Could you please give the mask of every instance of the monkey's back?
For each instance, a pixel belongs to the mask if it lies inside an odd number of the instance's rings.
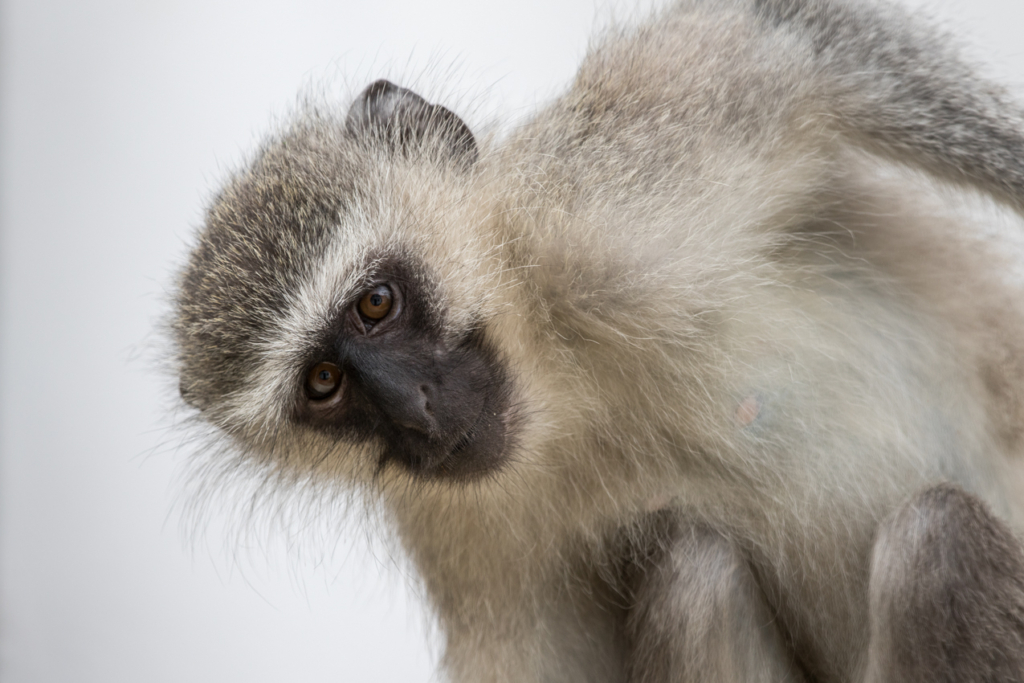
[[[588,56],[571,90],[513,137],[494,162],[505,182],[496,200],[505,215],[520,216],[532,258],[531,282],[550,305],[541,312],[560,339],[579,340],[572,352],[590,376],[579,384],[612,405],[603,415],[615,425],[593,425],[599,441],[614,444],[623,420],[633,424],[634,456],[675,462],[677,479],[663,479],[664,496],[651,496],[652,484],[631,489],[658,500],[672,500],[730,534],[751,554],[764,588],[810,668],[827,680],[844,680],[857,668],[867,640],[867,586],[870,549],[878,523],[909,494],[937,481],[954,481],[979,495],[1019,528],[1024,520],[1024,399],[1024,321],[1020,309],[1021,281],[1004,276],[1021,245],[985,225],[998,211],[980,216],[939,189],[948,174],[922,175],[920,160],[891,153],[875,143],[854,147],[835,100],[845,95],[813,35],[788,34],[767,2],[703,11],[685,3],[647,26],[612,34]],[[633,357],[613,344],[620,338],[632,340]]]

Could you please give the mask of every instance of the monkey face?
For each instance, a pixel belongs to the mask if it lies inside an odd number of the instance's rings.
[[[307,355],[310,360],[303,395],[298,398],[295,416],[300,422],[342,441],[379,441],[381,466],[394,462],[421,476],[446,476],[462,478],[488,471],[502,463],[509,426],[510,384],[502,364],[481,330],[473,330],[454,338],[447,336],[437,310],[431,308],[430,297],[408,263],[394,261],[377,264],[371,271],[369,287],[357,292],[349,305],[341,307]]]
[[[508,459],[517,421],[512,413],[513,383],[501,352],[491,343],[487,325],[493,315],[495,286],[487,241],[473,231],[472,209],[463,199],[471,183],[478,150],[468,127],[451,112],[381,80],[358,97],[344,122],[312,113],[265,147],[246,171],[236,176],[215,200],[197,246],[181,279],[175,327],[182,397],[208,420],[265,461],[311,462],[316,459],[357,459],[377,472],[393,466],[423,478],[467,479],[493,471]]]

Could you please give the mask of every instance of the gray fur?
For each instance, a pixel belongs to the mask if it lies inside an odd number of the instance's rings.
[[[216,197],[180,283],[174,329],[182,396],[231,442],[236,464],[259,478],[357,490],[379,499],[425,586],[446,635],[445,672],[454,681],[772,680],[847,681],[925,680],[966,670],[938,662],[992,662],[994,681],[1020,678],[1020,546],[1013,534],[1024,522],[1024,321],[1002,242],[936,190],[935,180],[977,192],[1024,213],[1024,143],[1021,110],[959,58],[947,39],[893,6],[822,0],[684,0],[644,25],[611,31],[588,53],[570,90],[505,139],[475,141],[454,113],[398,88],[377,106],[364,93],[354,114],[310,109],[270,140]],[[468,476],[448,479],[389,461],[383,435],[354,437],[310,418],[303,383],[308,369],[337,338],[347,310],[390,264],[401,264],[403,285],[416,292],[429,348],[441,355],[473,346],[497,407],[487,423],[498,452]],[[954,578],[976,595],[964,620],[945,612]],[[410,352],[403,356],[429,374],[434,365]],[[931,521],[918,528],[906,521],[912,509]],[[931,556],[957,558],[936,568]]]
[[[870,666],[865,682],[899,681],[908,683],[950,681],[1016,682],[1024,680],[1024,552],[1015,536],[975,498],[948,484],[924,491],[899,509],[882,525],[873,555],[871,582],[872,635]]]

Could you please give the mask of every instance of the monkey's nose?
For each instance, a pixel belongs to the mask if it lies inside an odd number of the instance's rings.
[[[437,427],[433,410],[434,389],[430,384],[420,383],[415,391],[410,391],[409,395],[400,400],[401,405],[392,405],[391,416],[396,425],[411,431],[416,431],[428,437],[437,434]]]

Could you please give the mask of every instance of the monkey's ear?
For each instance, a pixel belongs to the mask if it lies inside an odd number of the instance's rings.
[[[476,141],[468,126],[455,114],[443,106],[429,103],[412,91],[382,79],[366,87],[352,104],[347,115],[346,128],[355,137],[369,136],[386,141],[398,150],[421,144],[429,136],[441,142],[450,156],[470,167],[477,160],[478,152]]]

